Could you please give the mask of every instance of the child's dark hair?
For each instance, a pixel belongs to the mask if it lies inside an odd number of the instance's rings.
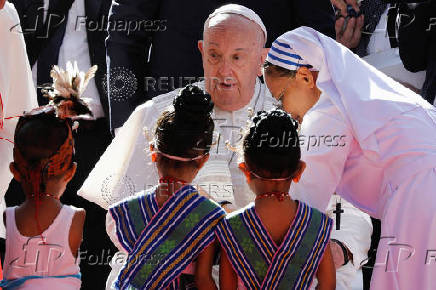
[[[267,61],[265,61],[263,65],[264,70],[266,74],[275,77],[285,77],[294,78],[296,74],[296,71],[294,70],[289,70],[280,66],[275,65]]]
[[[282,178],[292,176],[298,168],[301,154],[297,129],[298,127],[298,122],[290,117],[292,116],[282,110],[276,109],[269,111],[260,111],[252,120],[252,124],[248,131],[245,135],[243,141],[243,149],[245,162],[251,171],[255,172],[258,175],[267,178]]]
[[[65,141],[68,135],[67,121],[58,119],[53,111],[49,113],[38,113],[20,120],[15,132],[15,146],[18,148],[25,159],[30,164],[35,164],[42,160],[54,154]]]
[[[180,91],[173,102],[174,110],[164,111],[157,121],[157,127],[155,131],[155,141],[159,151],[170,155],[187,158],[193,158],[209,152],[213,137],[214,123],[211,115],[214,105],[209,94],[208,94],[198,87],[194,85],[188,85]],[[195,161],[185,162],[170,159],[162,156],[162,164],[165,166],[170,166],[174,168],[179,168],[180,166],[195,165]]]

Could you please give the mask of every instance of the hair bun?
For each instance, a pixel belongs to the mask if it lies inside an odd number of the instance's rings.
[[[181,90],[174,100],[173,104],[175,111],[176,116],[183,118],[190,121],[197,122],[200,120],[210,117],[214,104],[211,99],[210,95],[197,86],[193,85],[188,85]]]

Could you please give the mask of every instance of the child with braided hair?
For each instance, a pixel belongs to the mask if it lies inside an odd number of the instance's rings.
[[[216,203],[202,195],[199,186],[193,187],[192,183],[198,172],[208,160],[213,138],[214,124],[211,114],[214,105],[209,94],[193,84],[182,89],[173,101],[173,105],[161,114],[157,121],[154,137],[150,144],[151,158],[157,168],[159,179],[151,190],[144,190],[111,206],[108,211],[106,228],[109,236],[120,251],[127,256],[113,284],[111,280],[107,283],[119,289],[217,289],[211,275],[214,252],[215,226],[225,215],[225,211]],[[114,266],[113,271],[117,271]]]
[[[326,215],[297,200],[293,200],[288,193],[292,182],[298,182],[305,168],[305,163],[300,160],[301,155],[297,130],[298,124],[290,115],[281,110],[259,111],[243,139],[243,154],[244,162],[240,163],[240,168],[245,175],[249,187],[256,195],[255,202],[240,210],[229,214],[217,227],[216,231],[223,250],[220,266],[220,284],[222,289],[308,289],[316,275],[318,282],[318,289],[335,289],[335,271],[328,243],[333,222]]]
[[[13,156],[14,160],[10,164],[10,169],[15,179],[20,183],[25,194],[25,201],[19,206],[7,208],[3,214],[6,228],[6,252],[4,266],[4,280],[0,281],[0,286],[9,289],[80,289],[81,283],[79,264],[77,258],[82,238],[83,226],[86,214],[84,210],[63,204],[59,201],[69,181],[74,177],[77,165],[73,160],[74,142],[72,135],[73,120],[83,115],[93,115],[80,96],[90,78],[94,76],[97,67],[91,68],[87,74],[79,72],[77,67],[69,63],[66,71],[55,66],[51,73],[54,83],[49,94],[50,104],[33,110],[21,116],[15,130]]]

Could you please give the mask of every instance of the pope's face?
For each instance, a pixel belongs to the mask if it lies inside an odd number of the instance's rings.
[[[223,110],[230,111],[234,111],[240,109],[249,103],[253,95],[257,76],[261,75],[261,67],[264,58],[262,52],[263,36],[259,32],[260,28],[254,23],[247,19],[233,15],[218,15],[211,19],[205,27],[204,40],[199,42],[199,49],[202,54],[205,82],[206,88],[216,106]]]

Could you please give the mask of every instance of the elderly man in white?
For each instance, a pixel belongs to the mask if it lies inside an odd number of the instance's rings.
[[[225,140],[235,145],[241,137],[240,131],[245,125],[249,117],[249,111],[267,110],[273,108],[275,102],[264,84],[260,82],[261,68],[266,56],[267,51],[264,47],[267,31],[260,18],[251,10],[240,5],[230,4],[217,9],[205,22],[204,31],[204,40],[198,41],[198,47],[202,55],[205,80],[196,84],[210,93],[215,105],[213,116],[216,124],[217,138],[208,163],[199,175],[199,180],[210,180],[209,176],[214,175],[214,186],[202,186],[215,200],[232,202],[235,207],[242,207],[252,199],[242,174],[238,171],[237,156],[225,148]],[[138,191],[153,186],[158,178],[156,170],[144,150],[149,147],[147,142],[152,141],[144,135],[153,130],[157,119],[163,110],[172,105],[173,100],[179,90],[156,97],[137,108],[116,135],[115,139],[101,158],[79,192],[80,195],[106,208],[111,204]]]

